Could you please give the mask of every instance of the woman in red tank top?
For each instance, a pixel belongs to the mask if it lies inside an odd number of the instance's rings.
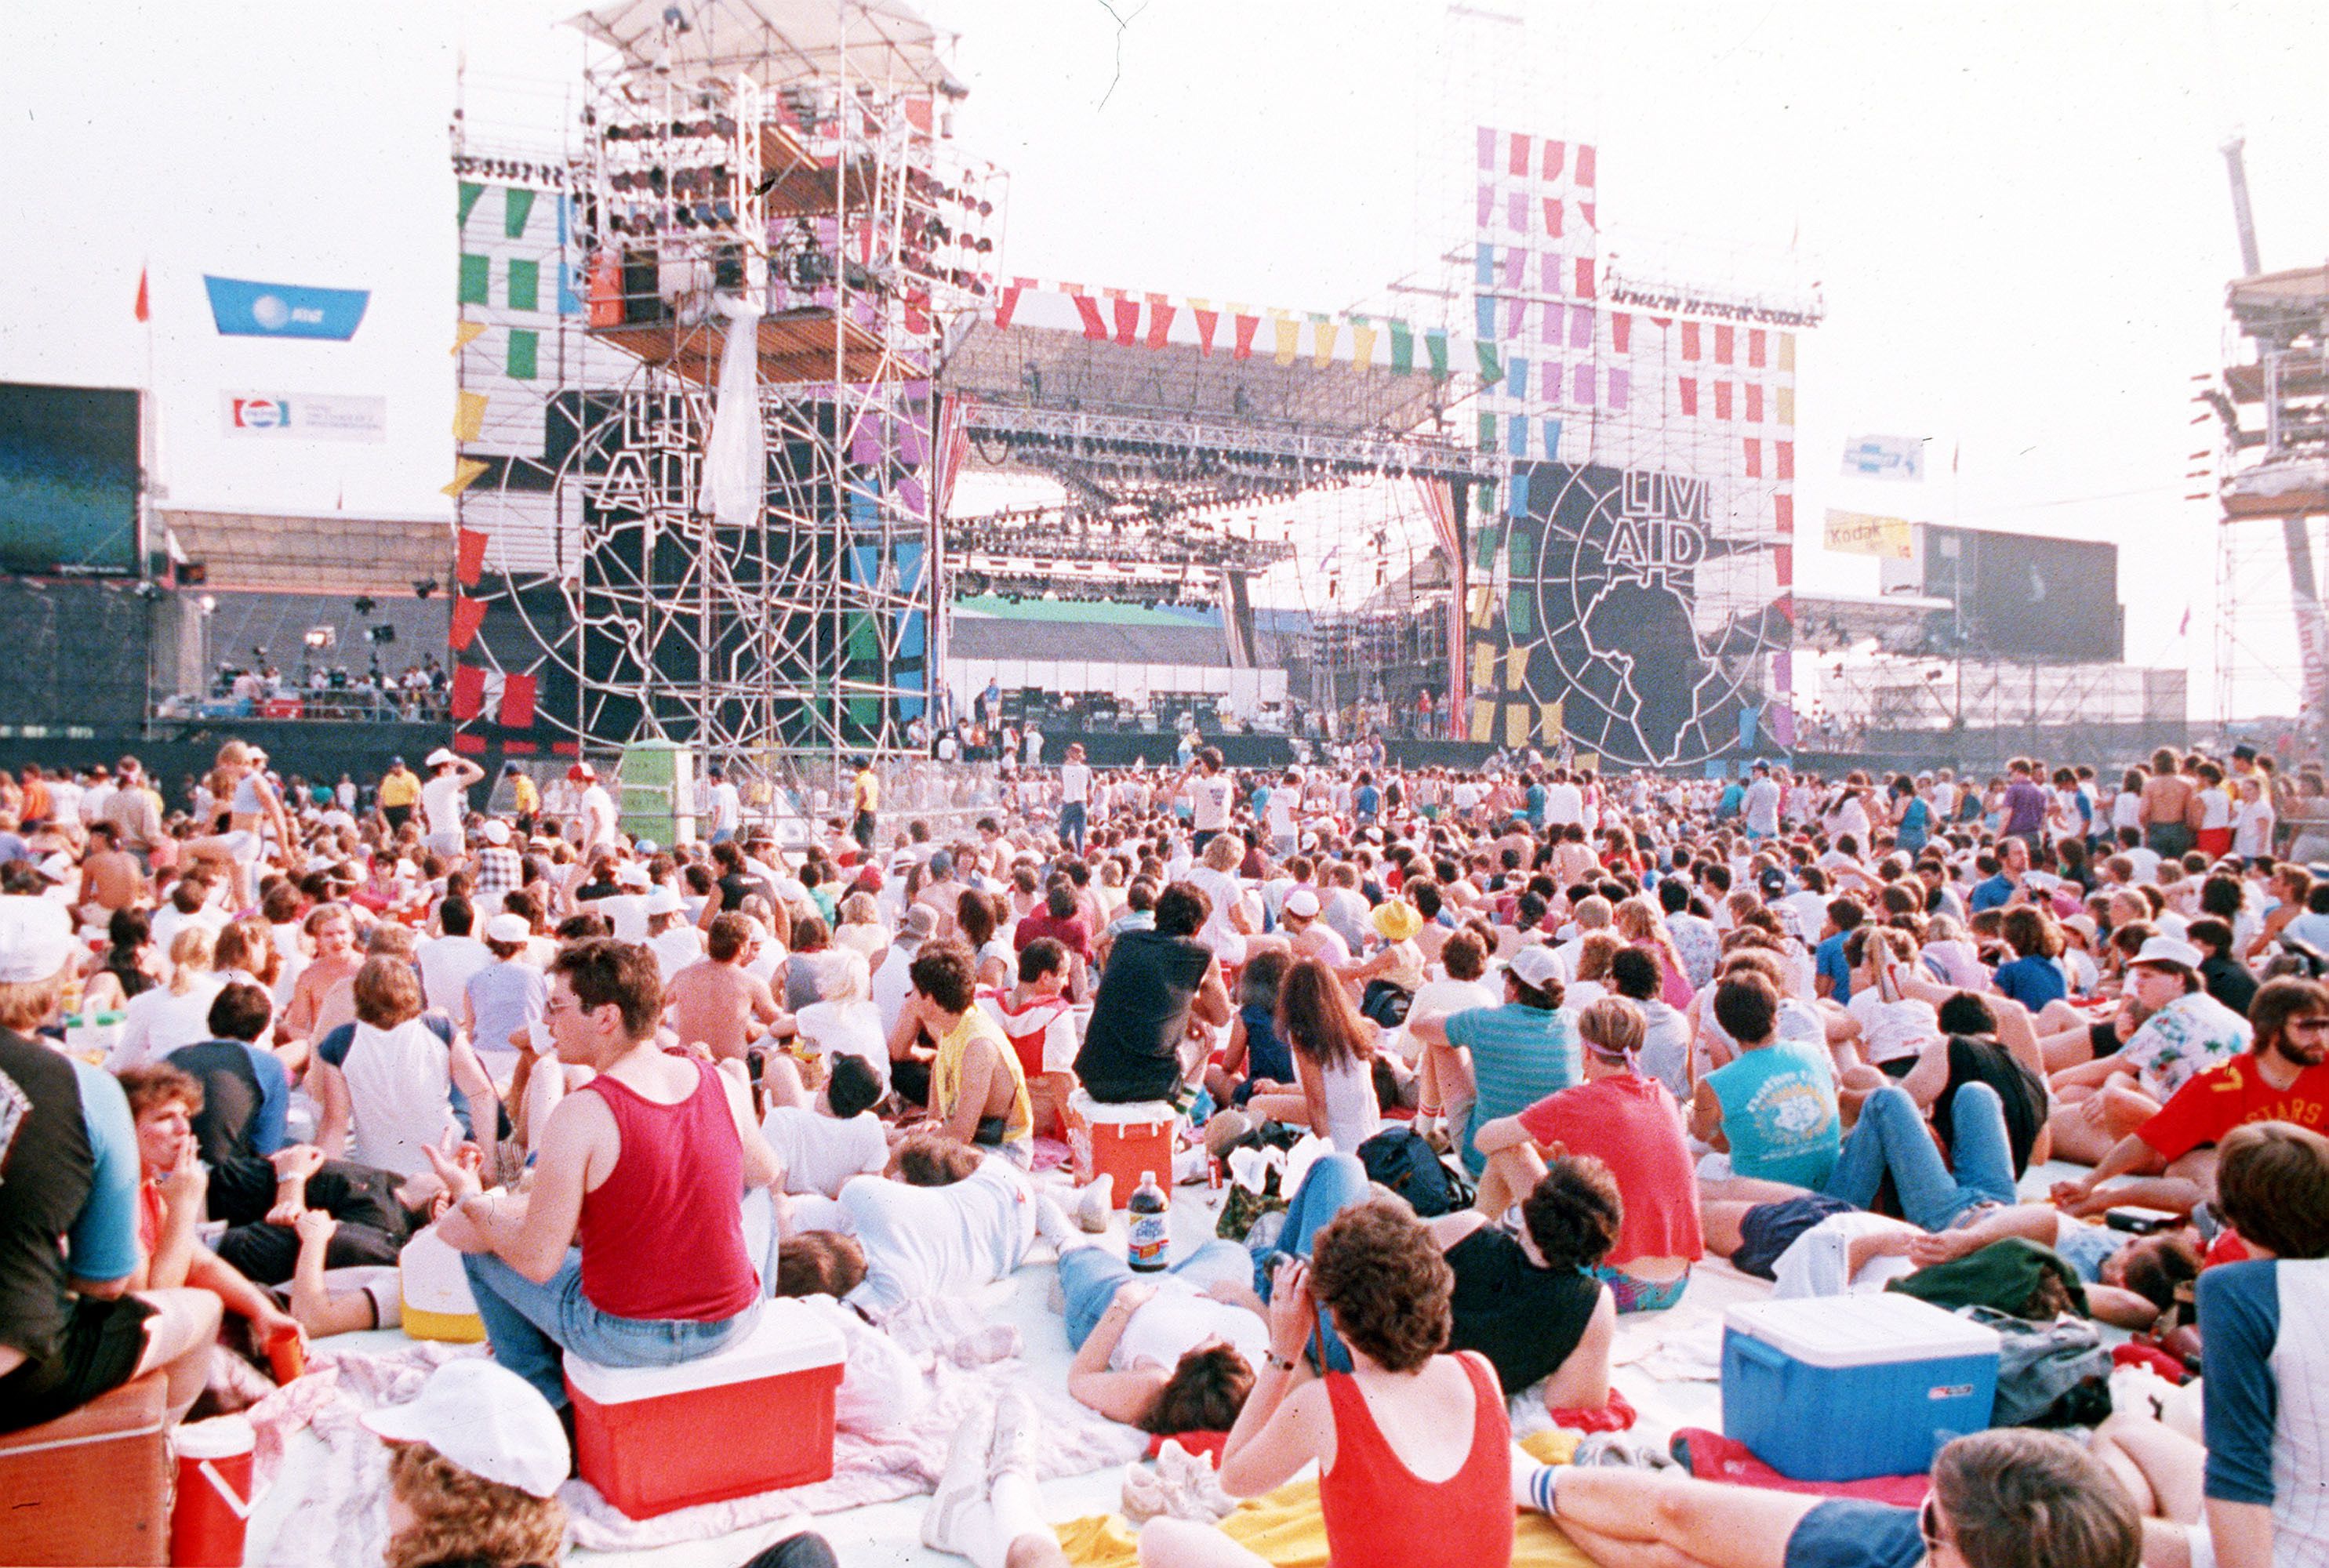
[[[1382,1202],[1347,1208],[1316,1235],[1311,1264],[1287,1262],[1274,1285],[1269,1313],[1272,1350],[1223,1449],[1220,1484],[1234,1497],[1253,1497],[1278,1486],[1315,1458],[1332,1568],[1508,1568],[1513,1546],[1513,1454],[1504,1399],[1491,1366],[1476,1354],[1440,1355],[1450,1330],[1453,1277],[1426,1228],[1406,1209]],[[1161,1517],[1144,1527],[1139,1545],[1143,1568],[1242,1568],[1264,1562],[1213,1528]],[[1352,1355],[1355,1371],[1315,1379],[1301,1356],[1322,1307]]]

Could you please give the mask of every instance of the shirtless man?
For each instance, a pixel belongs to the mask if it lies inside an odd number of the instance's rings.
[[[968,889],[966,883],[955,880],[955,857],[951,851],[941,850],[932,854],[929,863],[929,878],[916,901],[933,909],[938,918],[935,934],[938,940],[951,940],[959,931],[956,915],[961,894]]]
[[[90,849],[81,864],[83,878],[81,891],[83,915],[100,925],[113,913],[143,903],[147,892],[146,875],[137,859],[121,848],[118,831],[109,822],[99,822],[90,828]]]
[[[324,903],[309,911],[303,925],[316,956],[302,969],[277,1027],[275,1048],[295,1074],[304,1066],[320,1029],[325,1001],[337,986],[352,982],[363,960],[355,949],[354,920],[344,905]]]
[[[759,942],[750,918],[734,912],[716,915],[710,927],[706,957],[676,972],[665,985],[666,1020],[684,1046],[704,1045],[716,1061],[740,1060],[763,1028],[780,1037],[792,1033],[792,1019],[779,1008],[767,981],[746,970]]]

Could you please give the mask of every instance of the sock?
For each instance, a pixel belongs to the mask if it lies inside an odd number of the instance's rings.
[[[1523,1509],[1533,1509],[1550,1516],[1555,1512],[1554,1494],[1558,1467],[1539,1464],[1525,1469],[1516,1462],[1512,1469],[1512,1489],[1515,1507]]]
[[[992,1568],[1003,1568],[1011,1545],[1031,1534],[1056,1542],[1056,1535],[1040,1511],[1035,1485],[1031,1476],[1014,1469],[994,1478],[990,1488],[989,1508],[995,1534],[1002,1547]],[[982,1561],[978,1568],[990,1568]]]
[[[1041,1238],[1059,1246],[1068,1238],[1080,1235],[1076,1225],[1058,1202],[1047,1193],[1037,1194],[1035,1201],[1036,1231]]]

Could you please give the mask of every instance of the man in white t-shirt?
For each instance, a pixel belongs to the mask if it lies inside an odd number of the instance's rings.
[[[484,779],[484,771],[475,762],[458,756],[448,748],[438,747],[424,760],[430,772],[420,792],[427,830],[426,847],[448,859],[459,856],[465,847],[463,822],[467,812],[467,788]]]
[[[1746,830],[1752,838],[1768,838],[1777,835],[1783,791],[1772,778],[1768,763],[1759,762],[1754,766],[1752,779],[1744,793],[1741,812]]]
[[[1200,851],[1218,834],[1229,829],[1234,783],[1224,770],[1222,755],[1218,748],[1208,746],[1198,752],[1191,768],[1184,771],[1168,793],[1176,793],[1185,786],[1192,801],[1193,849]]]
[[[1545,787],[1544,821],[1547,826],[1562,827],[1585,822],[1585,807],[1583,792],[1564,769],[1556,769]]]
[[[1059,820],[1060,837],[1077,856],[1082,855],[1089,824],[1089,796],[1092,776],[1081,743],[1070,744],[1061,768],[1061,803]]]
[[[618,813],[610,794],[599,781],[594,768],[587,763],[576,763],[568,772],[569,782],[580,787],[579,807],[583,831],[582,856],[586,859],[594,850],[614,845],[618,831]]]
[[[910,1300],[962,1295],[1007,1277],[1017,1268],[1037,1236],[1037,1202],[1029,1179],[1005,1157],[986,1157],[948,1137],[922,1133],[903,1141],[890,1158],[888,1178],[861,1177],[845,1183],[837,1198],[843,1224],[858,1239],[865,1256],[868,1276],[849,1296],[848,1301],[882,1319]]]
[[[884,1126],[872,1108],[887,1090],[870,1066],[853,1056],[835,1056],[825,1096],[831,1113],[799,1106],[773,1106],[764,1120],[763,1132],[785,1169],[784,1193],[835,1197],[852,1176],[881,1174],[890,1153]]]
[[[1297,810],[1301,790],[1300,775],[1289,768],[1277,787],[1271,788],[1264,807],[1265,826],[1270,836],[1273,854],[1282,859],[1295,853],[1297,839]]]
[[[459,1019],[468,980],[494,961],[491,950],[473,935],[474,908],[467,898],[448,897],[438,906],[438,917],[443,935],[420,944],[415,956],[428,1007]]]
[[[709,842],[716,844],[733,838],[740,824],[740,794],[736,785],[725,776],[723,770],[716,766],[708,770],[706,776],[709,787],[707,792]]]

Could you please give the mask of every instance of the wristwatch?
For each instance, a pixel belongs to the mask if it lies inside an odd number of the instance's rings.
[[[1296,1364],[1294,1360],[1280,1355],[1272,1347],[1264,1354],[1266,1363],[1283,1371],[1290,1373],[1295,1370]]]

